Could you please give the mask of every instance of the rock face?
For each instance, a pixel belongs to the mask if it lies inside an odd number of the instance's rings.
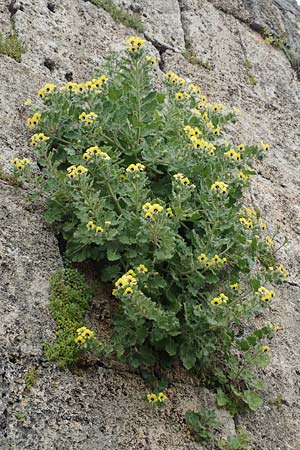
[[[270,316],[266,320],[280,324],[282,330],[271,344],[272,365],[263,373],[266,389],[265,404],[259,411],[233,421],[228,415],[224,418],[225,432],[231,434],[235,425],[242,424],[254,435],[254,450],[300,450],[300,395],[299,339],[300,308],[298,302],[300,291],[300,182],[299,178],[300,108],[300,83],[284,52],[266,44],[254,29],[266,26],[278,34],[288,34],[292,48],[300,48],[300,9],[294,0],[154,0],[121,0],[117,2],[141,14],[145,23],[145,36],[160,51],[164,70],[171,69],[199,83],[210,99],[237,106],[242,112],[239,124],[229,131],[236,141],[258,142],[262,139],[271,144],[271,151],[252,183],[251,200],[262,211],[272,232],[278,224],[289,240],[286,247],[278,251],[278,257],[287,267],[291,274],[288,283],[282,288],[273,304]],[[0,347],[1,398],[0,403],[0,450],[35,450],[135,450],[139,449],[190,450],[201,447],[191,442],[182,422],[182,412],[211,402],[211,396],[198,388],[191,379],[184,383],[174,382],[169,392],[170,402],[157,415],[145,403],[146,388],[139,376],[124,369],[97,366],[77,373],[62,372],[43,359],[43,342],[54,336],[54,324],[47,309],[49,276],[61,263],[57,242],[51,230],[44,224],[41,211],[33,210],[22,189],[12,187],[0,180],[1,218],[0,245],[0,306],[2,343]],[[28,134],[24,125],[26,114],[23,105],[25,98],[34,96],[39,87],[46,82],[78,81],[90,76],[110,48],[115,48],[132,31],[114,23],[108,13],[83,0],[0,0],[0,26],[5,32],[14,28],[28,46],[20,64],[7,57],[0,56],[0,163],[6,166],[11,157],[31,154],[26,145]],[[27,393],[25,389],[24,376],[33,366],[39,373],[37,384]],[[193,66],[180,54],[188,45],[202,63]]]

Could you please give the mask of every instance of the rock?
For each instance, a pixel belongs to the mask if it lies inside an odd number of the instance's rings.
[[[291,273],[288,283],[280,289],[269,313],[259,321],[279,323],[283,330],[270,342],[272,365],[264,371],[265,403],[261,410],[236,419],[237,423],[245,426],[254,436],[256,450],[298,450],[300,440],[299,395],[299,296],[300,202],[299,160],[300,124],[300,85],[295,72],[283,52],[265,43],[259,34],[266,25],[276,34],[287,34],[292,48],[300,48],[300,9],[294,0],[217,0],[141,1],[122,0],[125,7],[141,14],[145,25],[145,35],[162,54],[165,70],[171,69],[200,84],[210,99],[239,107],[242,112],[238,124],[228,130],[228,138],[233,136],[235,143],[265,141],[271,143],[271,151],[263,164],[257,166],[259,174],[253,181],[249,200],[261,209],[271,232],[281,225],[280,241],[287,234],[290,243],[278,252],[278,257]],[[54,337],[54,323],[48,311],[49,276],[61,263],[58,245],[51,229],[44,224],[41,210],[33,210],[26,196],[26,191],[12,187],[0,181],[1,210],[0,257],[0,304],[2,344],[0,348],[1,399],[0,406],[0,449],[45,450],[139,450],[194,450],[202,447],[190,441],[183,419],[186,409],[213,404],[214,397],[187,380],[173,383],[168,392],[170,400],[156,415],[145,401],[147,390],[140,376],[125,368],[96,366],[74,372],[63,372],[43,359],[43,342]],[[29,48],[20,63],[0,55],[0,118],[3,125],[0,129],[0,163],[9,168],[12,156],[30,156],[30,149],[27,145],[29,135],[24,124],[27,116],[23,101],[29,97],[33,99],[38,89],[46,82],[64,83],[68,80],[80,81],[90,77],[110,49],[118,49],[127,36],[135,32],[114,23],[109,14],[88,1],[64,0],[51,2],[22,0],[14,3],[13,14],[10,0],[0,5],[0,29],[6,32],[12,31],[12,23]],[[37,367],[41,375],[29,393],[25,391],[24,376],[30,367]],[[191,65],[181,54],[188,44],[192,47],[199,61],[199,65]],[[228,414],[221,413],[225,433],[234,434],[234,422]],[[251,62],[255,85],[250,83],[247,61]]]

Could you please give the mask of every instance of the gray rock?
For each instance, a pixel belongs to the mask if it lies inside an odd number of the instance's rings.
[[[291,274],[288,283],[280,289],[269,313],[257,319],[259,324],[268,322],[279,323],[283,330],[271,342],[272,365],[262,374],[266,386],[264,407],[258,412],[236,419],[254,434],[255,450],[300,450],[299,385],[299,329],[300,209],[299,153],[300,131],[300,84],[284,53],[266,44],[257,32],[249,29],[267,26],[276,33],[288,34],[292,47],[300,47],[300,9],[293,0],[222,0],[138,1],[124,0],[123,5],[142,14],[147,37],[162,51],[165,70],[172,69],[200,84],[210,99],[239,107],[242,112],[239,123],[228,129],[228,139],[233,136],[235,142],[258,142],[262,139],[271,144],[271,151],[264,163],[257,166],[259,174],[253,181],[249,200],[262,209],[271,233],[277,225],[281,226],[280,240],[286,234],[289,238],[288,246],[278,251],[278,257],[287,267]],[[214,404],[212,394],[197,387],[196,382],[185,378],[172,384],[168,392],[170,400],[158,413],[154,413],[144,399],[147,391],[140,376],[117,365],[91,367],[74,373],[61,371],[43,359],[43,342],[54,337],[54,324],[48,310],[49,276],[61,263],[57,242],[52,232],[44,223],[41,210],[33,210],[23,190],[11,187],[0,181],[1,212],[0,247],[0,306],[2,343],[0,347],[1,384],[0,407],[0,449],[45,450],[139,450],[191,450],[201,447],[191,442],[182,418],[186,410]],[[29,135],[24,124],[28,115],[23,104],[26,97],[35,98],[36,91],[46,82],[64,83],[71,76],[76,82],[89,77],[110,48],[117,49],[133,30],[114,24],[109,14],[88,2],[77,0],[66,0],[50,2],[22,0],[12,15],[9,10],[10,0],[2,0],[0,7],[0,29],[6,32],[12,31],[12,24],[28,46],[20,64],[7,57],[0,56],[0,117],[0,162],[8,168],[11,157],[31,155],[27,143]],[[37,367],[40,374],[38,382],[29,392],[25,392],[24,377],[29,367]],[[187,43],[191,44],[202,65],[191,65],[180,55]],[[232,435],[235,429],[232,417],[220,412],[225,434]],[[256,85],[250,84],[246,60],[251,62]]]

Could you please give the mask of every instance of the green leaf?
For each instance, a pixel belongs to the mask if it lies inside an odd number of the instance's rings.
[[[115,261],[120,259],[121,257],[120,252],[119,254],[117,250],[112,248],[108,248],[107,251],[107,259],[110,261]]]
[[[216,395],[217,404],[219,407],[223,407],[225,406],[230,402],[228,398],[222,389],[218,388],[217,391],[217,397]]]
[[[247,390],[248,391],[244,391],[242,397],[243,401],[248,405],[250,409],[254,411],[263,405],[263,401],[261,397],[253,391]]]

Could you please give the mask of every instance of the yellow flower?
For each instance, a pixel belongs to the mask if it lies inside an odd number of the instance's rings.
[[[83,159],[87,161],[90,159],[91,159],[91,155],[89,153],[85,152],[82,156]]]
[[[159,204],[156,203],[151,206],[151,210],[154,214],[159,213],[163,211],[163,207]]]
[[[265,143],[262,141],[261,140],[261,145],[263,149],[263,150],[268,151],[269,151],[270,147],[270,145]]]
[[[134,277],[136,276],[136,275],[133,269],[130,269],[126,272],[126,276],[130,275]]]
[[[273,330],[276,332],[280,331],[280,326],[276,324],[276,325],[273,326]]]
[[[205,253],[202,253],[197,257],[198,261],[202,262],[206,262],[208,259]]]
[[[124,294],[129,296],[133,294],[133,289],[131,287],[127,287],[125,290]]]
[[[152,63],[150,64],[157,64],[157,59],[155,57],[147,56],[149,55],[145,56],[145,60]]]
[[[223,293],[222,292],[219,296],[220,299],[225,303],[229,300],[228,296],[227,296]]]
[[[145,168],[145,166],[143,164],[139,163],[138,164],[137,162],[136,167],[138,170],[138,171],[143,172]]]
[[[230,149],[226,152],[224,154],[225,157],[235,158],[236,153],[234,149],[232,148]]]
[[[86,89],[84,84],[83,83],[79,83],[77,86],[77,90],[78,92],[82,92]]]
[[[81,335],[86,339],[93,339],[94,337],[94,332],[90,330],[87,327],[82,333]]]
[[[174,177],[176,180],[180,180],[184,177],[182,173],[178,173],[174,175]]]
[[[102,234],[104,230],[101,226],[97,226],[95,231],[97,232],[95,233]]]
[[[184,99],[184,94],[181,92],[177,92],[175,95],[176,100],[180,100]]]
[[[145,265],[141,264],[137,267],[137,271],[140,272],[147,273],[148,271],[147,267]]]
[[[222,303],[222,302],[221,298],[217,297],[216,297],[212,299],[210,303],[213,305],[221,305]]]
[[[85,343],[86,342],[83,336],[81,335],[77,336],[74,340],[74,341],[77,345],[81,345]]]
[[[273,248],[274,247],[274,243],[270,236],[266,236],[265,240],[267,244],[270,248]]]
[[[127,279],[126,277],[122,277],[120,278],[115,282],[115,286],[119,289],[119,288],[123,288],[128,284]]]
[[[211,259],[211,263],[214,264],[222,264],[226,262],[228,260],[225,258],[221,259],[218,255],[213,255],[215,256]]]
[[[146,212],[146,214],[144,216],[145,219],[149,221],[151,221],[153,217],[153,214],[149,211],[150,212]]]
[[[270,349],[269,346],[266,345],[261,347],[262,352],[269,352]]]
[[[211,189],[213,191],[219,192],[223,194],[227,192],[228,184],[227,184],[223,182],[214,182],[216,183],[212,184]]]
[[[243,144],[239,144],[238,146],[237,144],[237,149],[240,151],[244,151],[245,149],[245,145]]]
[[[166,210],[166,214],[168,218],[172,218],[174,216],[173,212],[171,208],[167,208]]]
[[[177,77],[176,75],[173,71],[168,71],[165,75],[165,77],[169,80],[174,79],[172,78]]]
[[[126,172],[133,172],[131,173],[138,171],[138,169],[136,165],[135,164],[131,164],[126,168]]]
[[[239,284],[237,283],[233,283],[235,284],[231,284],[230,287],[230,288],[234,290],[238,290],[239,286]]]
[[[144,204],[142,208],[143,210],[147,212],[148,211],[150,211],[152,205],[150,205],[152,204],[148,202]]]
[[[32,103],[31,99],[27,98],[24,103],[25,106],[30,106]]]
[[[102,159],[106,160],[110,160],[111,159],[109,155],[105,152],[100,152],[99,155]]]
[[[79,119],[82,121],[84,121],[86,119],[87,113],[83,112],[79,115]]]
[[[180,178],[180,182],[182,185],[186,185],[185,186],[190,184],[190,180],[186,177],[185,177],[181,179]]]
[[[89,172],[87,171],[89,170],[84,167],[80,165],[78,165],[76,169],[77,173],[79,174],[83,174],[87,172]]]
[[[88,328],[84,326],[79,328],[75,331],[79,334],[81,334]]]
[[[86,225],[86,226],[88,229],[89,230],[93,230],[95,227],[95,225],[93,221],[89,221]]]
[[[159,402],[163,402],[167,400],[168,398],[163,392],[159,392],[158,396],[157,397],[157,398]]]
[[[145,45],[145,41],[142,38],[134,36],[130,36],[127,41],[126,43],[130,46],[127,50],[133,52],[137,51]]]
[[[239,179],[247,181],[249,177],[242,172],[239,172],[238,177]]]
[[[213,129],[213,133],[216,135],[220,135],[221,131],[221,128],[219,127],[217,127]]]
[[[260,227],[262,230],[266,230],[267,226],[266,225],[261,219],[259,219],[259,223]]]
[[[153,393],[149,394],[147,396],[147,401],[150,403],[156,403],[158,400],[157,396]]]
[[[69,82],[64,86],[59,89],[63,91],[77,92],[78,88],[77,87],[77,83],[73,82]]]
[[[288,271],[285,268],[282,264],[280,265],[275,269],[278,271],[285,277],[288,277],[289,275]]]

